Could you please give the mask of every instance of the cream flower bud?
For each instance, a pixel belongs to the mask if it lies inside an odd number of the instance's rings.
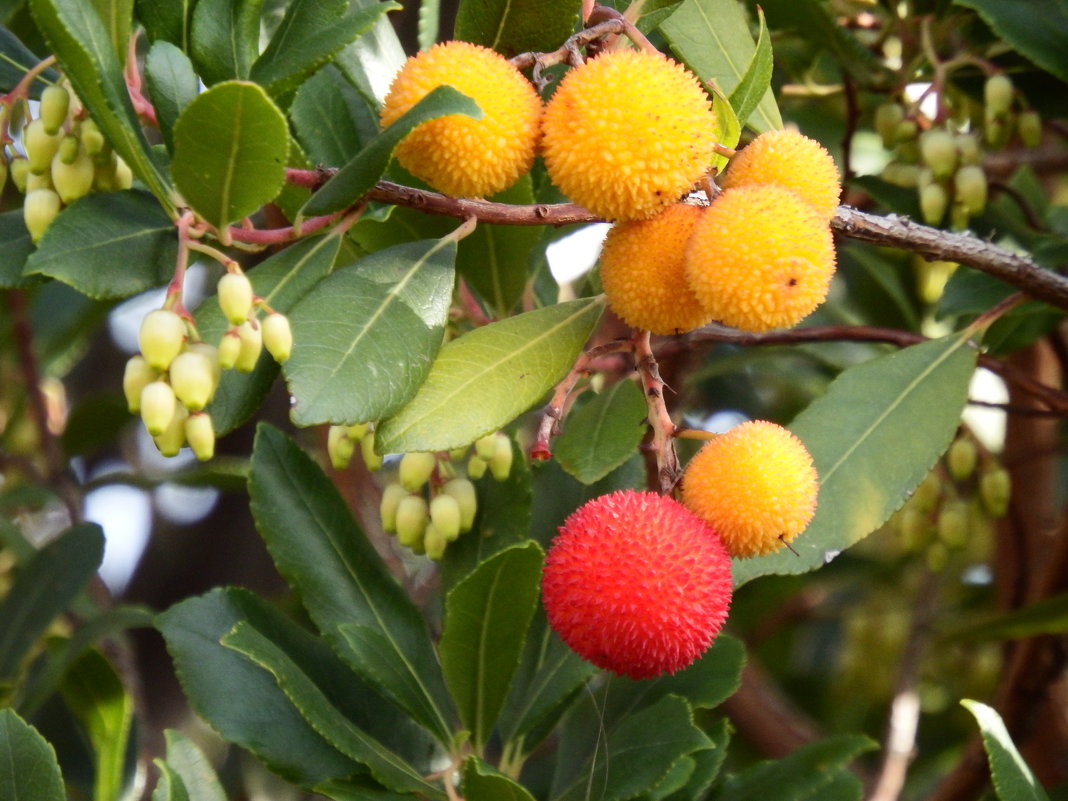
[[[237,327],[228,330],[223,336],[219,344],[217,354],[217,358],[220,369],[226,370],[233,369],[241,350],[241,340]]]
[[[395,533],[397,529],[397,511],[401,500],[410,494],[399,484],[390,483],[383,490],[380,505],[380,517],[383,529],[386,533]]]
[[[383,457],[375,452],[374,448],[375,438],[375,434],[373,430],[364,436],[360,441],[361,454],[365,465],[368,470],[372,472],[378,471],[382,467],[383,461]]]
[[[231,324],[240,325],[246,321],[252,308],[254,294],[251,283],[246,275],[242,273],[227,273],[220,278],[217,287],[217,294],[220,307]]]
[[[477,494],[474,484],[466,478],[455,478],[442,485],[442,492],[456,499],[461,513],[460,532],[465,533],[472,528],[477,511]]]
[[[328,429],[327,452],[334,470],[345,470],[348,466],[355,451],[355,442],[348,438],[344,426],[333,425]]]
[[[45,130],[43,121],[39,118],[30,122],[23,130],[23,143],[31,172],[38,174],[45,172],[50,168],[52,160],[59,148],[63,135],[58,132],[50,134]]]
[[[51,177],[54,187],[64,204],[69,204],[88,194],[92,189],[95,172],[95,167],[89,155],[83,150],[77,153],[73,161],[65,162],[61,157],[62,151],[52,160]]]
[[[183,349],[186,333],[185,323],[177,313],[168,309],[157,309],[150,312],[144,317],[139,332],[138,339],[141,353],[149,365],[159,370],[166,370],[174,359]]]
[[[510,438],[505,433],[498,433],[494,454],[488,461],[489,468],[495,480],[504,481],[509,477],[513,460],[513,452]]]
[[[433,561],[440,561],[443,557],[448,544],[451,540],[431,521],[424,530],[423,539],[423,549],[426,556]]]
[[[70,94],[65,88],[55,85],[44,88],[41,94],[39,108],[39,115],[44,131],[51,135],[56,134],[62,127],[67,117],[70,106]]]
[[[186,440],[198,460],[203,461],[210,460],[214,455],[216,437],[210,415],[205,412],[194,412],[187,417],[184,423]]]
[[[486,471],[488,466],[487,462],[476,454],[471,456],[468,460],[466,469],[468,477],[472,480],[478,480],[482,478]]]
[[[240,341],[240,349],[234,367],[239,372],[248,373],[254,371],[263,348],[262,331],[253,321],[249,320],[238,326],[238,334]]]
[[[436,530],[448,542],[454,541],[460,534],[462,517],[459,504],[455,498],[447,494],[438,494],[431,501],[429,507],[430,519]]]
[[[168,457],[177,456],[186,441],[186,428],[185,424],[189,414],[183,406],[176,404],[175,413],[165,430],[153,438],[156,445],[162,455]]]
[[[274,312],[267,315],[261,323],[264,345],[276,362],[283,363],[290,357],[293,345],[293,335],[288,318],[282,314]]]
[[[410,492],[415,492],[425,485],[433,472],[437,462],[435,455],[429,452],[410,452],[403,455],[399,464],[398,477],[401,485]]]
[[[409,495],[399,501],[396,514],[396,529],[399,542],[407,547],[415,549],[422,547],[424,533],[429,521],[427,502],[421,496]]]
[[[146,360],[140,355],[134,355],[126,363],[123,379],[123,388],[130,413],[136,414],[140,412],[141,393],[148,384],[158,379],[159,375],[158,371],[149,366]]]
[[[25,225],[34,243],[40,240],[61,209],[61,201],[59,196],[53,189],[40,188],[29,191],[24,200],[23,213]]]
[[[200,411],[210,402],[215,388],[214,365],[207,355],[196,351],[187,350],[174,358],[169,367],[170,382],[176,396],[189,411]]]
[[[162,380],[157,380],[149,383],[142,390],[140,400],[140,414],[149,434],[155,437],[163,434],[167,429],[176,415],[179,405],[173,390],[169,384]]]

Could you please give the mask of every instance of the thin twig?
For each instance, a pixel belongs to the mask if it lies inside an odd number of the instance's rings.
[[[648,420],[653,432],[653,448],[656,458],[657,468],[658,488],[661,494],[668,494],[673,490],[681,472],[677,455],[674,445],[675,426],[670,417],[663,397],[665,385],[659,373],[659,367],[651,347],[651,337],[649,331],[638,331],[633,340],[636,363],[641,377],[648,408]]]

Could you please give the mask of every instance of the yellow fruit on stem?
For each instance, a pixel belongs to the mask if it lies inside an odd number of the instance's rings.
[[[798,438],[786,429],[767,421],[750,421],[737,426],[706,444],[691,460],[684,471],[682,482],[682,503],[716,530],[732,557],[742,558],[771,553],[792,541],[806,528],[816,509],[818,479],[810,454]]]
[[[774,184],[733,187],[720,195],[695,224],[686,251],[686,277],[694,293],[711,318],[746,331],[760,331],[792,326],[808,315],[825,299],[835,268],[834,246],[828,221],[792,191]]]
[[[834,215],[842,191],[837,167],[829,152],[818,142],[792,129],[768,131],[758,136],[732,159],[722,182],[724,188],[762,184],[774,184],[794,191],[828,220]]]
[[[618,223],[608,233],[600,257],[600,277],[610,308],[631,327],[665,335],[689,331],[711,322],[711,318],[687,284],[685,274],[685,248],[694,224],[702,212],[701,207],[681,203],[668,207],[650,219]]]
[[[704,176],[712,163],[719,130],[708,96],[695,77],[682,66],[659,53],[620,50],[606,52],[567,73],[547,105],[543,123],[543,155],[551,179],[570,199],[607,220],[645,219],[678,200]]]
[[[507,189],[532,166],[538,140],[542,103],[530,82],[501,55],[485,47],[464,42],[452,41],[439,44],[408,59],[392,82],[380,113],[382,126],[389,126],[435,88],[447,84],[473,99],[484,113],[481,120],[458,114],[423,122],[398,145],[395,154],[401,165],[442,193],[457,197],[482,197]]]

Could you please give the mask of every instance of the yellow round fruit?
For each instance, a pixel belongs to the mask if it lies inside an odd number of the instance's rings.
[[[677,201],[705,175],[713,160],[719,129],[707,95],[695,77],[679,64],[658,53],[622,50],[606,52],[567,73],[545,108],[542,152],[551,179],[569,198],[604,219],[621,221],[647,218]]]
[[[484,113],[481,120],[458,114],[427,121],[416,127],[397,147],[395,155],[404,168],[442,193],[456,197],[484,197],[506,189],[531,168],[540,133],[541,101],[533,87],[514,66],[497,53],[484,47],[457,40],[435,45],[409,59],[394,78],[380,113],[382,126],[389,126],[435,88],[447,84],[473,99]]]
[[[768,131],[758,136],[732,159],[722,182],[724,188],[762,184],[774,184],[793,190],[828,220],[833,216],[838,205],[841,188],[839,173],[832,157],[820,143],[794,130],[786,129]]]
[[[668,207],[650,219],[618,223],[608,232],[600,258],[600,277],[610,308],[630,326],[657,334],[671,334],[689,331],[708,323],[711,319],[687,284],[685,276],[685,248],[690,234],[703,209],[697,206],[681,203]]]
[[[735,187],[720,194],[695,224],[686,251],[686,274],[689,285],[711,318],[742,330],[760,331],[793,326],[816,308],[825,299],[835,268],[835,251],[828,221],[795,193],[773,184]]]
[[[760,420],[743,423],[707,443],[688,463],[682,478],[682,503],[716,530],[732,557],[743,558],[774,552],[795,539],[808,525],[816,508],[818,479],[810,454],[797,437],[777,424]]]

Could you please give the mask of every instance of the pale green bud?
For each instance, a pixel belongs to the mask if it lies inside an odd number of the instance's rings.
[[[429,452],[410,452],[404,454],[401,459],[398,470],[399,483],[410,492],[415,492],[425,485],[429,479],[437,463],[436,454]]]
[[[431,521],[427,526],[424,532],[423,539],[423,548],[426,556],[433,561],[440,561],[443,557],[448,544],[451,540]]]
[[[219,304],[225,317],[234,325],[239,325],[246,322],[253,305],[254,293],[251,283],[246,275],[242,273],[227,273],[220,278],[217,287],[217,295]]]
[[[78,129],[79,136],[87,153],[94,158],[105,152],[106,143],[104,138],[97,125],[92,119],[86,118],[80,122]]]
[[[460,532],[465,533],[472,528],[477,511],[477,492],[473,483],[465,478],[455,478],[446,482],[442,487],[442,492],[452,497],[457,501],[461,515]]]
[[[974,134],[961,134],[956,137],[956,142],[960,163],[964,165],[969,165],[980,164],[982,157],[982,152],[979,140]]]
[[[1026,147],[1032,148],[1036,147],[1041,143],[1042,135],[1042,125],[1040,115],[1035,110],[1025,110],[1020,113],[1017,118],[1017,129],[1020,136],[1021,140]]]
[[[28,192],[24,200],[23,211],[24,222],[33,242],[38,242],[61,210],[61,202],[57,193],[50,189],[42,188]]]
[[[958,548],[963,546],[967,541],[969,530],[969,513],[967,505],[964,501],[957,499],[945,501],[938,515],[937,528],[939,538],[950,548]]]
[[[945,456],[946,465],[951,476],[958,481],[964,481],[971,477],[976,467],[978,459],[978,452],[975,444],[970,438],[959,438],[952,443]]]
[[[168,457],[177,456],[186,441],[186,429],[185,424],[189,414],[183,406],[176,404],[174,414],[170,422],[164,431],[158,435],[153,437],[154,442],[162,455]]]
[[[141,417],[149,434],[154,437],[161,435],[167,430],[180,407],[173,390],[169,384],[162,380],[156,380],[147,384],[142,390],[139,404]]]
[[[413,549],[422,548],[423,538],[427,526],[429,522],[428,508],[425,499],[416,495],[409,495],[399,501],[396,512],[396,529],[398,540],[401,544]]]
[[[133,174],[131,169],[127,163],[120,157],[116,155],[116,161],[112,183],[113,190],[118,191],[126,190],[131,188],[133,180]]]
[[[273,358],[279,363],[285,362],[291,355],[293,344],[293,335],[288,318],[282,314],[274,312],[267,315],[261,323],[264,345]]]
[[[27,191],[27,180],[30,173],[28,160],[24,157],[20,156],[16,156],[11,160],[10,167],[10,172],[11,178],[19,192],[25,194]]]
[[[162,371],[166,370],[177,355],[182,352],[186,335],[186,325],[182,318],[170,309],[157,309],[148,313],[142,321],[138,338],[141,353],[151,367]]]
[[[1013,121],[1010,114],[1000,115],[992,115],[988,112],[985,116],[984,123],[984,138],[988,146],[994,149],[1002,149],[1010,139],[1013,128]]]
[[[987,112],[992,115],[999,116],[1006,114],[1011,110],[1014,97],[1014,87],[1012,81],[1007,75],[1001,73],[988,77],[984,85],[984,100]]]
[[[205,354],[190,350],[186,350],[175,357],[169,367],[170,382],[177,398],[190,411],[200,411],[209,403],[215,390],[214,367],[212,362]]]
[[[375,432],[371,431],[366,434],[360,442],[361,454],[365,465],[368,470],[372,472],[376,472],[382,467],[383,461],[383,457],[375,452],[374,448],[375,436]]]
[[[883,169],[881,176],[887,182],[895,185],[907,188],[913,188],[917,186],[919,181],[920,168],[916,165],[912,164],[905,164],[897,162],[890,162]]]
[[[898,137],[898,128],[904,120],[904,108],[898,103],[892,102],[879,105],[875,110],[874,119],[875,128],[886,148],[891,148],[896,144]]]
[[[135,355],[128,360],[125,366],[123,381],[123,388],[129,410],[133,414],[139,413],[141,396],[142,391],[149,383],[158,379],[159,375],[158,371],[149,366],[146,360],[141,355]]]
[[[70,95],[67,90],[59,86],[53,85],[44,89],[41,94],[39,108],[39,116],[44,130],[49,134],[56,134],[62,127],[66,120],[70,106]]]
[[[59,152],[52,162],[51,178],[56,190],[64,204],[70,204],[89,193],[93,186],[95,168],[88,154],[81,152],[72,163],[65,163],[61,160]]]
[[[926,543],[931,532],[930,522],[926,514],[909,503],[899,512],[899,522],[901,534],[908,550],[917,550]]]
[[[454,462],[459,462],[465,458],[469,450],[469,446],[463,446],[461,447],[452,449],[448,453],[448,458]]]
[[[942,494],[942,487],[938,475],[933,471],[928,473],[916,489],[910,499],[910,504],[925,514],[933,511]]]
[[[473,454],[468,460],[466,469],[468,477],[472,480],[478,480],[482,478],[488,467],[487,462],[476,454]]]
[[[513,460],[513,453],[511,440],[506,434],[499,432],[496,436],[495,452],[488,462],[489,469],[496,481],[505,481],[509,477]]]
[[[455,498],[447,494],[438,494],[430,501],[430,518],[437,531],[449,542],[454,541],[459,535],[461,531],[462,516],[459,504]]]
[[[919,133],[919,128],[915,120],[909,119],[905,119],[898,124],[896,134],[896,141],[898,145],[912,142],[916,139]]]
[[[240,349],[234,367],[239,372],[248,373],[254,371],[263,348],[262,332],[259,326],[252,320],[248,320],[237,327],[240,343]]]
[[[241,340],[238,332],[236,328],[230,328],[223,336],[218,347],[218,351],[217,355],[219,367],[224,370],[232,369],[235,365],[241,349]]]
[[[360,442],[368,432],[370,429],[370,422],[364,422],[347,426],[346,430],[349,438],[356,442]]]
[[[923,188],[920,193],[920,204],[924,221],[929,225],[936,226],[940,224],[945,215],[949,199],[946,191],[940,184],[934,183]]]
[[[332,425],[328,430],[327,450],[332,466],[339,471],[347,468],[355,451],[355,442],[348,438],[344,426]]]
[[[388,533],[397,533],[397,511],[401,500],[410,494],[400,484],[390,483],[383,490],[380,505],[380,516],[383,530]]]
[[[988,185],[986,175],[982,167],[975,165],[966,165],[958,169],[954,177],[955,193],[956,199],[964,208],[969,216],[975,216],[982,213],[987,203]]]
[[[496,432],[479,439],[475,441],[474,446],[476,455],[483,460],[487,462],[493,457],[497,447]]]
[[[210,460],[214,455],[216,437],[210,415],[205,412],[194,412],[185,419],[185,438],[197,459],[201,461]]]
[[[26,193],[28,194],[38,189],[55,190],[52,180],[51,171],[47,171],[41,174],[28,173],[26,177]]]
[[[925,163],[930,167],[936,178],[945,179],[952,175],[957,165],[957,150],[954,136],[944,129],[930,129],[922,134],[920,138],[921,154]]]
[[[1011,478],[1009,472],[1002,467],[996,467],[985,471],[980,475],[979,489],[980,499],[987,512],[991,517],[998,518],[1002,517],[1007,513],[1011,496]]]
[[[23,143],[31,172],[38,174],[46,171],[51,167],[51,163],[58,150],[63,137],[61,133],[48,134],[45,130],[42,121],[38,118],[30,122],[23,131]]]
[[[66,164],[72,164],[78,157],[81,150],[81,144],[77,137],[73,135],[67,135],[62,138],[56,154],[53,159],[53,166],[57,159]]]

